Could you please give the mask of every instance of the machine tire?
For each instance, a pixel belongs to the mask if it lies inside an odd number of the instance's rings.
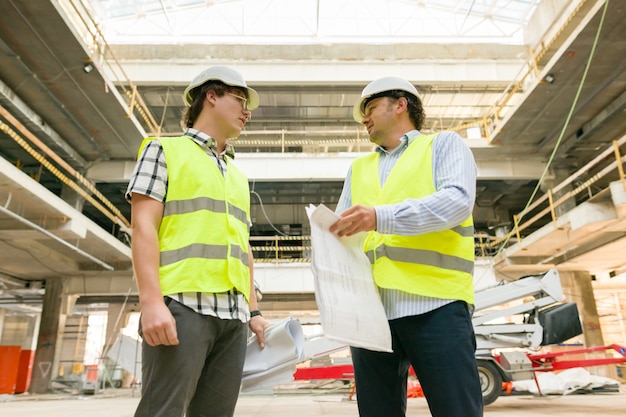
[[[484,406],[486,406],[492,403],[498,398],[502,391],[502,387],[503,379],[496,365],[490,361],[486,360],[478,360],[477,363],[479,376],[480,380]]]

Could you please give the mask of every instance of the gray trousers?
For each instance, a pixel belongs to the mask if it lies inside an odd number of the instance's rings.
[[[176,321],[179,345],[173,346],[150,346],[144,340],[142,348],[142,395],[134,416],[139,417],[232,417],[234,412],[239,393],[247,339],[247,325],[238,320],[226,320],[200,314],[167,297],[166,302]]]

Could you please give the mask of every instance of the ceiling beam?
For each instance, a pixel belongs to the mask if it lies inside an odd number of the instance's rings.
[[[250,180],[261,181],[340,181],[344,179],[353,160],[364,153],[293,154],[289,153],[242,153],[236,155],[236,164],[247,175]],[[546,165],[540,161],[520,158],[514,160],[498,159],[481,159],[477,161],[479,180],[504,180],[537,179],[541,176]],[[87,178],[97,182],[128,182],[134,166],[135,161],[106,161],[94,164],[87,173]]]
[[[138,85],[157,85],[184,86],[206,67],[214,65],[228,65],[234,67],[243,74],[247,82],[252,86],[293,84],[301,86],[333,83],[335,85],[355,85],[362,86],[377,78],[390,75],[390,62],[377,60],[360,60],[333,62],[326,60],[315,61],[307,60],[284,61],[268,60],[264,62],[225,59],[208,61],[204,60],[190,62],[174,57],[165,61],[153,59],[130,59],[121,61],[126,74]],[[405,78],[418,85],[443,84],[465,85],[469,83],[477,84],[508,83],[518,75],[522,60],[471,60],[465,61],[449,60],[423,59],[419,60],[393,61],[393,75]],[[109,67],[104,67],[105,75],[110,79],[115,79],[114,74],[105,74]]]

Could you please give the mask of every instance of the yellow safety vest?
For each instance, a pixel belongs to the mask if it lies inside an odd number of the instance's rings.
[[[416,236],[407,236],[369,232],[364,244],[364,250],[373,265],[373,272],[376,283],[379,287],[399,290],[414,294],[444,299],[463,300],[473,305],[474,300],[473,277],[474,257],[473,220],[471,216],[458,226],[450,229]],[[408,199],[418,199],[436,192],[432,175],[432,142],[436,135],[422,135],[413,141],[398,160],[383,187],[380,187],[379,172],[379,154],[375,152],[355,160],[352,166],[352,203],[370,206],[395,204]]]
[[[250,214],[250,200],[248,179],[230,162],[226,174],[222,175],[215,163],[202,147],[186,136],[157,138],[164,150],[168,172],[168,187],[162,221],[159,229],[160,263],[159,273],[161,289],[164,295],[187,292],[219,293],[235,288],[249,300],[250,294],[250,275],[248,253]],[[147,138],[141,146],[140,152],[148,141],[155,138]]]

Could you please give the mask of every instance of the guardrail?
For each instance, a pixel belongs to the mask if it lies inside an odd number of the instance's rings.
[[[613,141],[611,145],[592,160],[553,188],[549,189],[541,196],[518,213],[514,214],[512,220],[513,227],[509,232],[500,236],[495,236],[485,233],[476,233],[475,238],[475,256],[480,257],[493,256],[509,245],[522,241],[525,235],[550,222],[556,222],[558,218],[558,209],[565,204],[569,204],[573,201],[578,205],[606,189],[611,181],[620,180],[626,192],[626,177],[624,167],[626,156],[623,148],[626,143],[626,135]],[[277,236],[254,236],[250,238],[255,262],[275,262],[279,263],[294,262],[310,262],[311,247],[310,236]]]
[[[553,188],[547,190],[543,195],[533,202],[527,205],[525,209],[518,213],[513,215],[513,227],[511,231],[500,237],[492,240],[484,246],[488,251],[497,248],[498,252],[509,244],[515,242],[521,242],[524,232],[532,227],[536,228],[544,225],[551,221],[556,224],[558,208],[573,201],[578,205],[607,188],[612,181],[620,180],[626,192],[626,180],[624,172],[624,165],[626,158],[622,149],[626,141],[626,135],[624,135],[592,160]]]

